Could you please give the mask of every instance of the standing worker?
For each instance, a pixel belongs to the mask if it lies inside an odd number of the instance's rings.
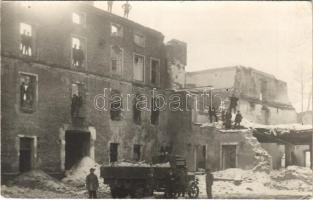
[[[235,128],[239,128],[238,129],[240,128],[240,124],[242,120],[242,116],[240,112],[241,111],[237,111],[237,113],[235,117],[235,126],[234,124]]]
[[[232,110],[235,114],[236,112],[237,104],[239,103],[237,103],[239,99],[233,94],[232,95],[230,98],[229,96],[230,102],[229,110],[232,112]]]
[[[88,191],[89,195],[89,198],[92,199],[96,199],[97,197],[97,190],[99,186],[98,178],[97,177],[94,173],[95,169],[94,168],[90,168],[90,173],[91,174],[87,175],[86,180],[86,187]]]
[[[131,6],[128,2],[127,0],[126,3],[122,5],[122,9],[124,9],[124,17],[128,18],[129,13],[132,7]]]
[[[109,12],[112,13],[112,11],[113,1],[107,1],[107,7]]]
[[[230,110],[229,109],[226,113],[225,120],[225,128],[227,129],[231,129],[231,123],[232,125],[231,118],[232,120],[232,115]]]
[[[208,199],[212,199],[212,187],[214,178],[211,172],[210,168],[207,168],[206,173],[206,187],[207,197]]]

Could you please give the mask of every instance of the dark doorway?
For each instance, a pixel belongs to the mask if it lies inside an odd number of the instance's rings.
[[[118,159],[118,143],[110,143],[110,162],[116,162]]]
[[[89,156],[90,144],[90,134],[89,132],[75,131],[67,131],[65,135],[65,168],[66,170],[70,169],[73,165],[80,161],[83,157],[88,156]]]
[[[134,158],[135,161],[139,161],[141,158],[141,145],[135,144],[133,148]]]
[[[206,163],[206,146],[204,145],[200,145],[202,146],[198,146],[197,149],[197,171],[199,168],[204,169],[205,169],[206,165],[205,167]]]
[[[236,161],[236,145],[222,145],[222,169],[235,168],[236,168]]]
[[[31,170],[32,166],[32,160],[33,148],[32,148],[34,140],[33,138],[23,137],[21,138],[20,139],[20,149],[19,164],[19,168],[20,172],[25,172]]]

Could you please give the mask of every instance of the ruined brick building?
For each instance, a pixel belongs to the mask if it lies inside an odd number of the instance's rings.
[[[99,163],[109,163],[124,159],[150,161],[153,156],[165,149],[186,157],[189,170],[195,170],[209,166],[216,170],[231,167],[249,167],[257,161],[252,153],[254,138],[247,142],[244,137],[245,133],[217,134],[216,128],[208,126],[202,127],[202,123],[208,122],[208,116],[203,110],[194,116],[193,105],[186,101],[186,87],[204,86],[213,85],[213,93],[218,101],[213,104],[228,106],[227,101],[233,92],[239,99],[239,108],[247,118],[262,123],[286,123],[296,120],[295,112],[287,97],[286,84],[270,75],[249,68],[239,67],[225,68],[200,72],[185,73],[187,58],[187,44],[174,39],[165,44],[162,33],[129,20],[93,7],[90,3],[57,3],[46,5],[40,3],[29,6],[19,2],[3,2],[2,6],[1,55],[1,104],[2,108],[1,135],[1,166],[2,174],[14,174],[36,168],[40,168],[51,174],[61,174],[84,156],[89,156]],[[162,94],[167,97],[174,94],[182,96],[183,104],[188,110],[178,111],[151,109],[157,103],[153,94]],[[237,154],[232,163],[223,164],[223,151],[233,151],[234,142]],[[143,96],[147,97],[146,101],[150,110],[137,110],[134,106]],[[134,96],[127,99],[129,93]]]
[[[154,105],[152,91],[166,95],[170,92],[166,88],[183,86],[169,80],[182,79],[171,74],[172,70],[184,69],[186,64],[186,44],[177,40],[173,40],[164,45],[164,36],[159,32],[123,18],[96,8],[87,3],[76,3],[66,2],[50,4],[47,10],[47,5],[36,3],[29,5],[25,5],[21,2],[2,2],[2,24],[1,41],[2,51],[1,60],[2,70],[1,79],[2,103],[1,154],[1,166],[2,174],[13,174],[35,168],[40,168],[51,174],[58,174],[63,172],[84,156],[89,156],[100,163],[107,163],[123,159],[148,161],[162,148],[168,148],[170,144],[170,136],[168,132],[168,121],[169,115],[168,111],[161,112],[156,109],[143,111],[137,110],[134,106],[136,99],[118,98],[120,100],[104,99],[104,95],[110,96],[124,97],[130,94],[137,96],[148,95],[147,101],[150,108]]]
[[[234,97],[238,98],[238,103],[237,110],[240,110],[244,117],[254,122],[262,124],[276,124],[297,123],[297,115],[295,110],[288,98],[286,82],[277,79],[272,75],[251,68],[240,66],[236,66],[234,67],[230,67],[211,69],[192,72],[188,72],[186,75],[186,83],[187,87],[212,86],[213,97],[215,106],[219,106],[225,108],[229,107],[230,99],[229,99],[234,93]],[[200,122],[203,122],[203,117],[198,116]]]

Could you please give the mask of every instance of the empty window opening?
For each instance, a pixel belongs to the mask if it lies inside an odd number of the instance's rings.
[[[116,143],[110,143],[110,162],[114,162],[118,161],[118,145],[120,144]]]
[[[123,58],[123,49],[118,46],[115,45],[111,47],[111,70],[112,74],[117,74],[121,75],[122,74]]]
[[[119,92],[115,90],[114,89],[111,93],[110,104],[110,114],[111,120],[118,121],[122,119],[122,100],[120,92]]]
[[[33,150],[34,142],[34,138],[25,137],[21,137],[20,140],[19,159],[19,171],[21,172],[25,172],[31,170],[33,165],[32,165],[34,157],[34,148]]]
[[[145,37],[142,33],[136,32],[138,33],[134,33],[134,40],[135,44],[141,47],[145,47]]]
[[[151,124],[157,125],[159,122],[159,103],[158,99],[152,98],[151,103]]]
[[[26,112],[33,112],[35,107],[36,95],[37,82],[37,78],[35,75],[31,75],[22,73],[20,75],[20,107],[21,111]]]
[[[86,50],[85,40],[79,38],[73,37],[72,40],[72,65],[75,67],[79,68],[83,68],[85,64],[85,60],[86,54],[85,56]]]
[[[196,168],[199,169],[199,168],[204,169],[206,168],[206,146],[204,145],[202,145],[198,147],[197,150],[198,151],[196,155],[197,155],[197,164]]]
[[[144,57],[136,54],[134,56],[134,80],[140,81],[144,81]]]
[[[121,25],[117,24],[111,24],[111,35],[114,36],[122,37],[123,35],[123,27]]]
[[[72,22],[75,24],[84,25],[86,22],[86,17],[84,13],[81,13],[75,12],[73,13],[72,14]]]
[[[20,43],[20,50],[23,55],[31,56],[33,52],[32,51],[33,42],[32,35],[32,26],[28,24],[24,23],[20,23],[20,38],[21,36]]]
[[[143,96],[139,94],[137,94],[134,99],[133,108],[133,119],[136,124],[141,124],[141,108],[140,103],[143,99]]]
[[[84,157],[86,156],[90,156],[90,134],[89,132],[75,131],[67,131],[65,134],[65,168],[66,170],[70,169],[76,164]]]
[[[133,153],[135,162],[136,161],[140,161],[141,159],[141,145],[135,144],[133,147]]]
[[[305,151],[305,167],[306,167],[310,168],[311,166],[311,155],[310,151]]]
[[[235,168],[237,167],[237,160],[236,149],[236,145],[222,145],[222,169]]]
[[[74,117],[82,117],[82,110],[84,99],[85,89],[83,84],[81,83],[73,83],[72,86],[71,106],[71,116]]]
[[[152,84],[156,84],[158,83],[159,73],[159,65],[160,65],[158,60],[156,60],[152,59],[151,62],[151,82]]]

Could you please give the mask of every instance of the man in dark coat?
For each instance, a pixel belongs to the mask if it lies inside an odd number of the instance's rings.
[[[231,121],[232,115],[230,110],[228,110],[225,117],[225,127],[226,129],[230,129],[231,127]]]
[[[77,46],[75,43],[74,46],[72,48],[72,52],[73,66],[77,67],[78,65],[78,51]]]
[[[25,29],[21,35],[21,50],[22,54],[26,54],[26,48],[27,38],[26,31]]]
[[[172,198],[174,197],[175,187],[176,177],[174,172],[171,168],[167,177],[167,189],[166,194],[165,192],[167,198]]]
[[[236,110],[238,99],[233,93],[232,96],[230,98],[230,104],[229,108],[232,113],[232,109],[235,114]]]
[[[31,56],[32,54],[32,37],[29,32],[27,32],[25,40],[25,54]]]
[[[126,3],[122,5],[122,9],[124,9],[124,17],[128,18],[129,13],[131,9],[131,6],[128,2],[127,0]]]
[[[94,199],[97,198],[97,192],[99,185],[98,179],[96,175],[94,173],[95,169],[93,168],[90,169],[90,173],[91,174],[87,175],[86,180],[86,189],[88,190],[89,196],[90,199]]]
[[[77,117],[79,116],[80,100],[78,96],[76,95],[78,94],[74,94],[72,97],[71,112],[71,116],[73,117]]]
[[[77,51],[77,55],[78,67],[82,67],[83,66],[84,58],[85,60],[84,52],[82,48],[82,47],[81,45]]]
[[[214,122],[213,121],[213,116],[215,120],[216,123],[218,120],[218,116],[217,118],[216,110],[214,106],[210,107],[212,106],[209,106],[209,113],[210,123]]]
[[[107,1],[107,7],[109,12],[112,13],[112,11],[113,1]]]
[[[207,197],[208,199],[212,199],[212,187],[214,178],[212,174],[210,169],[208,168],[206,171],[206,187]]]
[[[31,108],[33,104],[33,93],[34,95],[33,89],[31,85],[30,77],[27,76],[23,81],[20,87],[21,101],[21,105],[22,107],[26,107]]]
[[[235,117],[235,128],[240,128],[240,124],[242,120],[242,116],[240,112],[241,111],[237,111],[237,113]]]

